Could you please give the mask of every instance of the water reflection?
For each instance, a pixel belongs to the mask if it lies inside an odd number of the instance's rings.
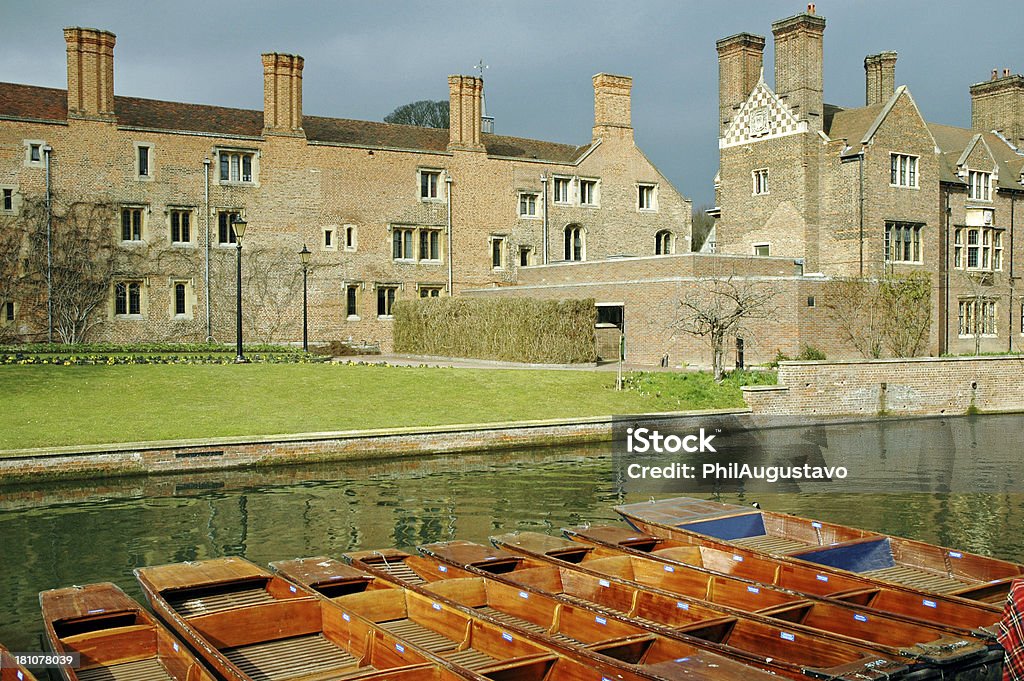
[[[39,647],[38,590],[110,579],[141,599],[131,572],[134,567],[236,554],[262,564],[279,559],[388,546],[407,546],[456,538],[485,541],[489,535],[520,529],[552,531],[567,525],[616,521],[611,505],[645,500],[648,495],[627,492],[614,471],[611,445],[478,455],[455,455],[369,463],[351,462],[266,470],[151,477],[0,489],[0,533],[6,565],[0,576],[0,641],[14,649],[33,650]],[[819,493],[775,494],[748,491],[718,497],[732,503],[760,502],[763,507],[908,536],[1016,560],[1024,559],[1024,494],[955,494],[939,490],[934,493],[868,494]],[[919,421],[888,425],[886,433],[861,432],[849,456],[874,463],[904,457],[915,442],[939,440],[928,431],[935,424]],[[1006,441],[1006,432],[1020,432],[1024,417],[983,417],[955,427],[969,429],[976,442]],[[1018,473],[1020,458],[1011,451],[1005,464]],[[840,432],[828,428],[823,433],[838,442]],[[926,460],[927,452],[911,452],[916,461]]]

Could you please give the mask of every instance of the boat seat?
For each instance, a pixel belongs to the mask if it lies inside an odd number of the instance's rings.
[[[255,681],[280,681],[286,679],[306,678],[310,679],[328,676],[332,678],[343,678],[340,673],[352,671],[365,672],[365,667],[354,669],[358,663],[355,657],[327,639],[322,634],[318,633],[225,649],[221,651],[227,658]]]
[[[449,653],[442,655],[444,659],[462,667],[472,670],[478,670],[502,661],[473,648],[466,648],[466,649]]]
[[[459,642],[448,638],[410,619],[406,618],[379,623],[380,626],[404,641],[433,653],[441,653],[453,650],[458,646]]]
[[[184,617],[190,617],[210,614],[263,603],[271,603],[275,600],[263,587],[194,597],[189,597],[181,599],[168,598],[167,601],[172,608]]]
[[[574,644],[582,643],[562,633],[558,632],[550,632],[547,628],[511,614],[500,611],[490,606],[479,606],[476,610],[506,624],[518,627],[531,632],[548,636],[560,642]]]
[[[782,537],[767,535],[757,535],[755,536],[739,538],[731,540],[731,543],[744,547],[772,554],[787,554],[806,549],[810,544]]]
[[[941,574],[904,565],[896,565],[892,567],[866,571],[861,574],[878,580],[897,583],[925,591],[932,591],[938,593],[950,593],[963,587],[964,583]]]
[[[373,566],[383,571],[408,584],[425,584],[425,580],[412,569],[403,562],[400,561],[391,563],[382,562],[374,563]]]
[[[105,666],[99,666],[86,669],[78,669],[77,674],[80,681],[169,681],[173,679],[164,667],[155,658],[146,659]]]

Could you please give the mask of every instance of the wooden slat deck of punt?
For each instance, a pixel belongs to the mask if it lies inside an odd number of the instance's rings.
[[[458,642],[448,638],[410,619],[399,619],[380,623],[381,627],[409,643],[420,647],[434,653],[443,653],[453,650],[458,646]]]
[[[80,681],[173,681],[173,678],[155,657],[147,659],[124,663],[78,670],[77,675]]]
[[[809,548],[809,544],[786,538],[768,535],[761,535],[752,537],[740,538],[731,540],[731,542],[740,546],[768,553],[781,554],[786,554]]]
[[[474,671],[490,666],[501,661],[473,648],[468,648],[463,650],[451,653],[446,653],[442,657],[450,662]]]
[[[274,602],[273,598],[264,588],[256,588],[244,590],[183,599],[167,598],[169,605],[176,611],[186,617],[209,614],[257,604]]]
[[[374,566],[384,570],[398,579],[404,582],[412,584],[424,584],[425,580],[409,567],[401,562],[388,563],[386,562],[374,563]]]
[[[351,654],[332,643],[321,634],[301,636],[227,649],[222,651],[227,658],[255,681],[277,681],[299,677],[329,676],[332,680],[343,679],[349,676],[366,672],[366,667],[355,667],[357,661]]]
[[[883,581],[893,582],[925,591],[930,591],[938,593],[949,593],[965,586],[964,583],[948,577],[916,568],[900,565],[896,566],[863,572],[862,575]]]
[[[497,610],[490,606],[481,606],[476,608],[476,610],[486,614],[499,621],[511,625],[516,626],[534,633],[546,635],[560,642],[574,644],[580,644],[581,642],[562,633],[556,632],[552,633],[542,626],[516,616]]]

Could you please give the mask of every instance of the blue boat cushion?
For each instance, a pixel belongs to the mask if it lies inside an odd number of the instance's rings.
[[[791,554],[793,557],[819,564],[855,572],[863,572],[893,567],[895,563],[888,538],[881,538],[875,541],[867,542],[860,542],[845,546],[838,546],[820,549],[804,553]]]
[[[724,540],[728,540],[765,535],[766,532],[762,517],[760,513],[747,514],[717,519],[688,523],[677,526],[680,528]]]

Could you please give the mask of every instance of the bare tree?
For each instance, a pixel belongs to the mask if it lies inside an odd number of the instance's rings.
[[[449,128],[449,102],[442,100],[435,101],[429,100],[421,100],[400,106],[383,118],[384,122],[434,128]]]
[[[726,338],[743,337],[747,320],[771,318],[775,312],[773,302],[778,290],[767,283],[730,278],[699,279],[691,292],[680,304],[681,314],[676,326],[685,333],[697,337],[704,338],[710,343],[715,382],[723,380],[723,359]]]
[[[926,350],[932,317],[931,302],[931,279],[927,273],[914,272],[907,276],[888,275],[878,280],[856,279],[838,279],[828,284],[823,297],[827,313],[839,334],[865,358],[880,358],[886,351],[893,357],[911,357],[920,355]]]

